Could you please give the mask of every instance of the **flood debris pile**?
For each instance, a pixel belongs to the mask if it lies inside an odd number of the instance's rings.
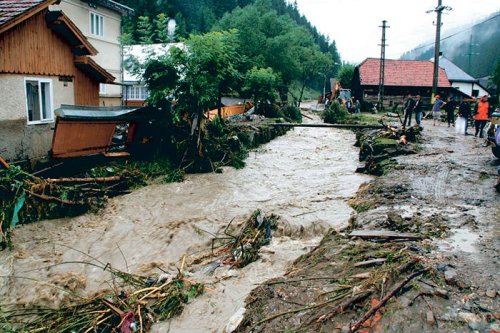
[[[435,296],[448,297],[448,292],[442,288],[441,275],[425,258],[417,247],[413,246],[414,234],[406,234],[404,239],[399,235],[387,238],[381,243],[380,236],[366,237],[342,234],[332,231],[317,248],[297,260],[283,277],[269,281],[254,290],[246,301],[246,314],[239,327],[235,332],[317,332],[321,331],[338,332],[370,332],[375,329],[379,331],[383,327],[390,328],[390,321],[383,318],[391,316],[391,311],[399,306],[396,300],[404,294],[411,294],[416,302],[423,283]]]
[[[0,250],[11,247],[10,234],[16,225],[30,223],[42,220],[78,215],[104,206],[108,198],[116,195],[129,193],[130,189],[146,185],[149,180],[162,175],[166,182],[182,180],[183,172],[159,161],[152,162],[144,161],[131,161],[126,163],[110,163],[103,166],[96,166],[80,173],[73,177],[47,178],[37,177],[16,166],[0,169],[0,204],[2,211],[0,218],[1,225],[0,236]]]
[[[380,176],[386,172],[397,164],[394,157],[402,155],[417,154],[418,148],[410,143],[417,143],[422,129],[418,127],[413,127],[407,128],[386,126],[386,130],[361,130],[356,133],[356,146],[360,147],[360,161],[365,161],[365,166],[357,171],[363,171],[373,175]]]
[[[127,332],[147,332],[155,322],[168,319],[181,313],[185,304],[203,292],[203,285],[184,278],[180,270],[177,275],[164,274],[153,277],[143,277],[127,273],[114,269],[108,265],[103,268],[110,272],[113,278],[114,290],[104,293],[99,293],[92,297],[77,297],[73,295],[76,301],[67,306],[56,308],[52,308],[37,306],[28,306],[20,304],[0,306],[0,328],[2,332]]]
[[[248,219],[238,226],[232,226],[232,220],[222,233],[216,235],[212,240],[211,252],[201,255],[193,261],[193,264],[209,267],[211,271],[215,270],[218,266],[229,265],[232,267],[241,268],[255,261],[259,258],[259,251],[261,247],[269,244],[272,237],[272,232],[277,228],[279,219],[275,214],[267,215],[260,210],[255,210]]]

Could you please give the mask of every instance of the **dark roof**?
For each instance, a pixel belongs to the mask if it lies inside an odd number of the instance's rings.
[[[114,1],[110,0],[80,0],[83,2],[87,3],[88,5],[92,7],[101,6],[115,11],[120,13],[122,15],[129,15],[133,14],[134,10],[131,8]]]
[[[433,83],[433,70],[434,64],[430,61],[401,60],[385,59],[384,86],[397,86],[428,87],[432,87]],[[363,86],[378,86],[379,82],[380,64],[380,59],[372,58],[368,58],[359,65],[360,83]],[[438,87],[446,88],[451,86],[445,71],[443,68],[439,68]]]
[[[46,15],[46,19],[48,27],[54,31],[58,35],[63,39],[67,41],[72,47],[72,51],[74,55],[78,56],[87,55],[95,55],[98,53],[97,51],[73,22],[61,11],[49,11]]]
[[[468,74],[452,62],[447,58],[443,56],[441,56],[439,60],[439,66],[445,69],[447,75],[449,80],[453,82],[469,82],[476,83],[479,81]]]
[[[94,60],[87,56],[76,56],[74,59],[75,66],[86,73],[90,76],[95,80],[102,83],[113,83],[115,77],[103,68],[97,64]]]
[[[0,33],[5,31],[16,25],[35,14],[46,8],[59,0],[0,0]]]

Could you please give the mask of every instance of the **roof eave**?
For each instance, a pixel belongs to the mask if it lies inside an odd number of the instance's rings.
[[[113,10],[120,13],[123,16],[133,15],[134,11],[133,9],[129,7],[111,0],[82,0],[80,1],[85,2],[90,6],[94,6],[99,5],[106,8]]]
[[[64,39],[68,41],[73,47],[73,53],[78,56],[87,55],[95,56],[98,52],[83,34],[79,28],[61,11],[49,11],[46,16],[47,25],[57,34]],[[63,27],[67,30],[61,30],[60,27]],[[77,41],[75,44],[75,40]]]
[[[47,8],[51,5],[55,4],[60,2],[62,0],[46,0],[48,1],[41,2],[41,3],[22,13],[16,17],[10,20],[1,26],[0,27],[0,34],[1,34],[15,26],[26,20]]]
[[[76,56],[74,60],[75,65],[81,70],[85,72],[97,81],[101,83],[114,83],[115,77],[100,66],[93,60],[87,56]]]

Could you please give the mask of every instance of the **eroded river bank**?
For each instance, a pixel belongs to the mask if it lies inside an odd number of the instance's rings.
[[[244,169],[225,168],[222,174],[189,175],[183,183],[151,185],[124,196],[111,199],[106,208],[95,214],[25,225],[16,229],[13,236],[14,250],[0,252],[1,298],[4,303],[28,303],[54,306],[68,302],[73,294],[88,295],[112,288],[113,282],[108,273],[99,268],[83,263],[97,260],[124,271],[144,275],[176,271],[184,260],[210,248],[213,235],[222,232],[231,220],[242,221],[257,209],[280,216],[282,223],[274,234],[271,243],[261,250],[262,259],[240,270],[233,270],[223,267],[216,269],[213,275],[192,271],[193,279],[206,284],[206,292],[187,306],[182,315],[169,322],[157,324],[152,329],[156,332],[221,332],[231,316],[241,308],[248,293],[258,284],[283,274],[291,262],[317,245],[329,228],[340,229],[346,226],[352,211],[346,201],[355,194],[360,184],[370,180],[368,176],[356,174],[358,151],[353,145],[354,133],[341,130],[320,130],[303,128],[294,130],[251,152]],[[183,269],[189,274],[189,266]]]

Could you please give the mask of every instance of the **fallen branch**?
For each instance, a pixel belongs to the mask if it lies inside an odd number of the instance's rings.
[[[111,176],[109,177],[100,177],[90,178],[92,177],[86,178],[50,178],[46,179],[47,182],[54,183],[81,183],[102,182],[109,182],[118,181],[121,179],[120,176]]]
[[[0,166],[1,164],[4,168],[9,169],[10,167],[10,166],[0,155]]]
[[[414,278],[418,276],[431,269],[430,267],[413,273],[408,276],[401,282],[389,293],[376,305],[371,308],[366,314],[353,325],[351,326],[350,331],[355,332],[360,328],[362,324],[378,311],[382,306],[400,290],[410,281]]]
[[[368,290],[346,300],[339,305],[330,312],[319,317],[315,318],[314,318],[307,324],[309,325],[315,322],[316,323],[322,323],[331,318],[335,315],[339,313],[341,313],[352,304],[356,303],[364,299],[369,296],[372,292],[372,290]]]
[[[79,203],[72,201],[70,201],[66,200],[51,196],[42,195],[26,190],[25,190],[28,194],[37,198],[47,201],[54,201],[59,202],[63,204],[72,205],[78,205]]]
[[[350,294],[352,290],[350,290],[346,293],[337,295],[337,296],[326,301],[321,303],[315,304],[300,308],[282,312],[273,315],[263,319],[259,321],[252,326],[249,331],[251,331],[257,327],[258,326],[264,323],[283,316],[289,314],[297,313],[300,312],[312,309],[321,307],[327,304],[331,303],[340,299]]]

